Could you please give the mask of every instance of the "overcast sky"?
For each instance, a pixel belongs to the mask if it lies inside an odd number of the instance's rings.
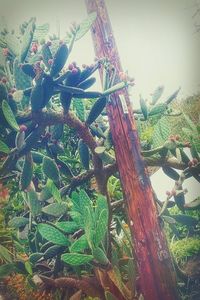
[[[166,97],[180,86],[182,87],[180,97],[186,97],[200,90],[200,61],[199,56],[200,34],[194,34],[194,29],[192,17],[193,9],[189,7],[195,2],[192,0],[105,0],[108,10],[124,70],[128,70],[129,75],[135,78],[136,85],[131,91],[131,99],[134,106],[138,105],[138,97],[140,93],[147,99],[151,92],[159,85],[165,85],[165,90],[164,95]],[[60,24],[61,39],[62,38],[73,20],[79,22],[87,16],[84,0],[17,0],[0,0],[0,15],[4,15],[11,27],[14,28],[25,20],[27,20],[32,16],[36,16],[39,24],[49,22],[51,27],[51,32],[56,32],[58,23]],[[70,60],[88,64],[92,63],[94,58],[94,50],[89,32],[85,37],[76,43]],[[161,179],[159,172],[153,181],[153,185],[157,185],[161,194],[161,198],[164,197],[165,188],[157,182]],[[196,196],[197,185],[193,185],[192,189]]]

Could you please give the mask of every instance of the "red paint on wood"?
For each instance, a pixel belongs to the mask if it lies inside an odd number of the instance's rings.
[[[165,237],[161,229],[157,215],[157,210],[153,198],[152,190],[149,178],[140,153],[140,146],[136,129],[136,125],[134,120],[127,90],[122,91],[111,97],[111,101],[107,106],[107,110],[113,139],[115,148],[116,157],[122,185],[126,201],[132,236],[134,243],[134,249],[136,256],[140,278],[139,282],[140,290],[143,295],[145,300],[175,300],[179,299],[177,291],[175,274]],[[96,11],[98,16],[92,28],[92,34],[96,56],[100,58],[105,56],[109,58],[119,73],[122,69],[113,34],[107,11],[103,0],[86,0],[88,12]],[[125,102],[121,103],[120,95],[125,96]]]

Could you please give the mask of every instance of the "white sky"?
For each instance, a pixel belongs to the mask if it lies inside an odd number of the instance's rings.
[[[140,93],[147,99],[152,91],[159,85],[165,85],[164,97],[172,93],[181,85],[180,97],[186,97],[200,90],[200,61],[199,56],[200,34],[194,34],[193,22],[191,17],[192,11],[186,8],[194,2],[190,0],[106,0],[106,2],[122,63],[124,70],[128,70],[129,75],[135,78],[136,85],[131,91],[131,99],[135,107],[138,106],[138,97]],[[0,14],[6,17],[12,28],[35,15],[39,24],[47,22],[50,23],[52,33],[56,31],[58,20],[60,24],[61,38],[64,34],[73,20],[79,22],[87,16],[84,1],[85,0],[34,0],[18,0],[14,1],[10,0],[0,0],[1,7]],[[70,61],[89,64],[93,62],[94,54],[90,33],[85,37],[76,43]],[[170,190],[172,181],[166,188],[167,178],[158,172],[152,177],[152,183],[155,187],[161,198],[165,198],[165,193],[166,189]],[[198,186],[193,182],[189,184],[193,197],[198,195]],[[186,199],[191,199],[189,193]]]

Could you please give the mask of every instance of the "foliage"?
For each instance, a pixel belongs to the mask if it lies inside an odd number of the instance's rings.
[[[191,257],[195,255],[199,255],[200,253],[200,240],[197,238],[193,238],[193,237],[191,238],[184,238],[180,240],[173,242],[170,246],[172,252],[178,262],[180,262],[185,260],[189,257]]]
[[[0,114],[2,121],[0,127],[0,179],[2,183],[0,188],[2,215],[0,258],[1,258],[0,275],[12,279],[14,274],[20,274],[21,283],[25,277],[32,288],[37,284],[35,278],[39,278],[45,286],[45,294],[49,287],[60,288],[69,291],[68,297],[86,295],[94,298],[105,299],[134,299],[136,291],[136,263],[132,255],[133,246],[127,218],[124,209],[123,195],[116,163],[112,137],[105,109],[111,94],[130,85],[132,81],[125,75],[122,81],[116,80],[114,66],[105,58],[100,59],[90,66],[79,67],[75,61],[66,67],[74,43],[88,31],[96,16],[93,14],[79,25],[73,25],[69,32],[62,42],[55,36],[47,40],[48,28],[47,24],[38,27],[34,18],[21,25],[19,38],[6,30],[1,32],[0,43],[4,55],[1,61],[0,106]],[[198,213],[190,214],[199,207],[199,201],[185,203],[183,181],[193,176],[199,182],[199,146],[196,139],[199,129],[194,120],[184,115],[187,126],[187,144],[184,135],[175,136],[170,120],[179,119],[181,111],[177,111],[170,104],[178,96],[179,88],[164,102],[158,103],[164,88],[160,86],[152,95],[151,102],[147,103],[141,96],[141,109],[135,113],[142,147],[142,153],[147,166],[161,166],[165,174],[171,178],[175,187],[168,193],[164,204],[157,199],[160,222],[168,224],[172,233],[182,238],[187,234],[195,235],[198,230]],[[99,67],[104,74],[103,91],[90,90],[96,80],[92,76]],[[186,146],[190,149],[192,160],[189,159],[185,151]],[[177,166],[182,169],[181,175],[174,170]],[[178,211],[168,210],[172,206],[179,207]]]

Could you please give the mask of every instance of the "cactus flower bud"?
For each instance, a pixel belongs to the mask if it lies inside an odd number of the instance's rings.
[[[71,70],[75,67],[74,66],[72,63],[68,65],[68,69]]]
[[[48,62],[49,65],[52,65],[53,61],[53,59],[49,59]]]
[[[71,70],[72,74],[77,74],[78,73],[78,69],[76,68],[74,68]]]
[[[176,190],[174,188],[171,192],[172,197],[173,196],[176,196]]]
[[[3,48],[3,50],[2,51],[4,56],[8,56],[9,52],[9,49],[7,48]]]
[[[190,169],[193,165],[193,162],[191,161],[188,162],[188,166]]]
[[[2,77],[1,80],[5,85],[7,82],[7,78],[6,77]]]
[[[25,125],[20,125],[20,132],[25,132],[27,130],[27,126]]]
[[[195,157],[192,161],[193,165],[197,165],[198,163],[198,161]]]

